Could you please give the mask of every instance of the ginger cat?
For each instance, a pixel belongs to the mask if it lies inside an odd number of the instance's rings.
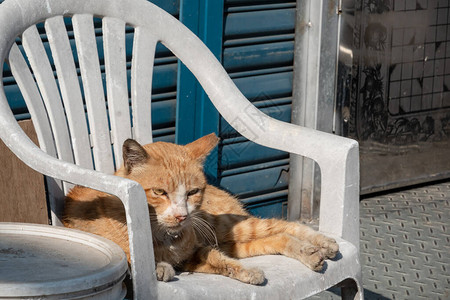
[[[268,254],[281,254],[299,260],[311,269],[317,271],[321,271],[325,259],[334,257],[338,251],[338,245],[335,241],[301,224],[277,219],[261,219],[248,214],[237,199],[222,190],[207,184],[203,169],[203,163],[207,155],[218,144],[218,139],[213,133],[184,146],[162,142],[158,142],[142,146],[132,139],[124,141],[123,150],[124,166],[119,169],[115,175],[128,178],[139,182],[146,192],[152,229],[157,279],[169,282],[175,275],[175,270],[220,274],[251,284],[261,284],[265,280],[263,272],[256,268],[248,269],[243,267],[238,259],[253,256]],[[128,236],[124,210],[121,201],[116,197],[87,188],[76,186],[67,194],[64,222],[65,226],[86,231],[106,237],[121,246],[129,259]]]

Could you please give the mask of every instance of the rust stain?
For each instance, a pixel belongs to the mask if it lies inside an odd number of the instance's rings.
[[[328,2],[328,18],[333,18],[337,12],[337,7],[336,0],[331,0],[329,1]]]
[[[306,33],[309,26],[307,22],[303,21],[299,22],[297,22],[296,26],[298,27],[296,28],[297,32],[301,35],[304,35]]]

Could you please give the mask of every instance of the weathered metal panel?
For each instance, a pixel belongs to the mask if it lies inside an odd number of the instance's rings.
[[[447,1],[344,1],[343,15],[345,30],[341,39],[341,58],[346,59],[351,52],[354,64],[340,63],[341,85],[339,93],[341,106],[338,116],[343,135],[359,140],[361,147],[361,193],[367,193],[450,177],[450,53],[448,30],[449,22],[447,16],[450,12]]]

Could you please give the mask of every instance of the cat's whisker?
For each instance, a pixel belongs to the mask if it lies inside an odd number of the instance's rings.
[[[203,236],[204,238],[205,232],[203,228],[200,223],[195,219],[197,218],[192,218],[193,222],[192,221],[193,227],[197,233],[198,232],[201,236]]]
[[[213,242],[211,238],[209,233],[206,231],[205,231],[203,226],[201,226],[197,223],[196,222],[194,228],[197,233],[202,237],[203,237],[208,244],[213,244]]]
[[[199,216],[195,215],[192,216],[194,226],[202,236],[206,239],[208,243],[217,247],[218,245],[218,240],[212,225],[204,219]]]
[[[198,221],[202,222],[202,224],[204,224],[215,236],[215,233],[214,226],[212,225],[207,221],[203,218],[199,216],[195,216]]]

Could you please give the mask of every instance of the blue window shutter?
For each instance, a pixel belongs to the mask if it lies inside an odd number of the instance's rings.
[[[245,96],[256,106],[268,115],[283,121],[290,122],[291,114],[295,16],[296,2],[228,0],[225,2],[224,17],[223,64],[228,73]],[[229,126],[225,120],[220,119],[220,135],[222,139],[218,165],[220,186],[238,196],[241,200],[253,214],[265,217],[285,217],[287,209],[287,192],[289,165],[289,155],[284,152],[263,147],[250,142],[238,134]]]

